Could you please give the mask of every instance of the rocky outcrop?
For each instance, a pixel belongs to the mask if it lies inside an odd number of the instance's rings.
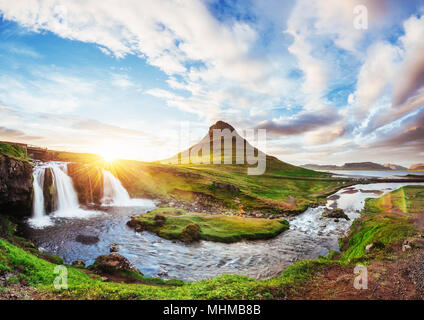
[[[130,263],[128,259],[121,255],[115,252],[113,252],[112,254],[99,256],[95,261],[93,265],[93,268],[102,272],[112,274],[118,272],[123,272],[127,271],[139,273],[141,275],[143,274],[135,267]]]
[[[23,160],[19,160],[0,154],[0,214],[8,214],[22,217],[31,215],[32,202],[33,188],[32,183],[33,179],[32,175],[33,171],[32,165],[28,162]]]
[[[325,208],[323,213],[322,216],[323,217],[327,218],[342,219],[350,220],[350,218],[346,215],[342,209],[331,209]]]
[[[46,167],[45,171],[43,188],[44,202],[44,203],[46,214],[48,214],[54,211],[54,191],[53,174],[51,169]]]
[[[101,204],[101,200],[103,197],[103,174],[101,169],[95,166],[79,163],[68,163],[68,175],[72,178],[74,186],[78,196],[79,203],[83,205],[87,205],[92,203],[97,205]]]
[[[411,170],[416,170],[414,171],[420,170],[424,170],[424,163],[418,163],[420,164],[416,164],[410,165],[412,166],[408,169]]]

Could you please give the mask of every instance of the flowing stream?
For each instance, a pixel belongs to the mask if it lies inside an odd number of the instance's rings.
[[[103,214],[85,215],[74,215],[72,220],[67,216],[52,214],[50,225],[45,225],[43,229],[28,228],[27,235],[41,250],[60,256],[69,264],[78,259],[82,259],[88,264],[92,264],[97,256],[107,254],[112,243],[118,243],[121,254],[125,256],[146,275],[195,281],[216,276],[224,273],[245,275],[259,279],[267,278],[279,275],[281,271],[296,261],[328,254],[330,250],[338,250],[338,238],[345,235],[354,219],[358,217],[366,199],[370,197],[375,198],[409,183],[386,183],[358,185],[342,189],[328,198],[327,205],[309,209],[297,216],[290,218],[290,229],[270,240],[246,241],[230,244],[202,241],[191,244],[166,240],[148,232],[136,233],[125,225],[130,216],[143,213],[156,207],[152,201],[140,199],[130,199],[127,192],[113,175],[105,173],[105,180],[114,191],[107,195],[107,199],[114,199],[100,209]],[[343,209],[351,220],[340,219],[337,223],[334,219],[321,217],[325,206]],[[86,244],[75,241],[79,235],[95,237],[99,240],[93,244]],[[34,208],[37,200],[35,196]]]

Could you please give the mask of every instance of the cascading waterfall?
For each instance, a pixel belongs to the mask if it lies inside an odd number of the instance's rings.
[[[126,189],[122,185],[120,181],[109,171],[103,169],[104,192],[102,202],[104,205],[117,206],[127,206],[131,199]]]
[[[50,219],[46,214],[44,203],[44,198],[43,189],[46,166],[38,166],[34,168],[33,177],[33,188],[34,192],[33,201],[33,217],[29,220],[30,224],[34,227],[41,227],[51,225],[52,223]]]
[[[56,193],[55,197],[56,209],[58,213],[61,213],[61,215],[66,215],[66,213],[79,209],[79,205],[77,195],[73,186],[72,179],[64,172],[67,172],[67,166],[65,165],[51,164],[50,167],[52,171],[55,188]]]
[[[105,206],[132,207],[131,206],[150,206],[154,203],[150,200],[144,199],[131,199],[126,189],[123,187],[121,182],[109,171],[103,169],[104,194],[103,195],[102,204]]]
[[[52,223],[51,216],[70,218],[75,217],[82,218],[86,218],[94,214],[99,214],[95,211],[89,211],[81,209],[79,206],[77,194],[74,188],[72,180],[67,174],[67,164],[65,163],[50,162],[39,165],[34,168],[33,179],[34,198],[33,201],[33,215],[29,222],[34,228],[40,228],[54,224]],[[55,193],[54,196],[54,206],[55,210],[49,217],[46,213],[45,206],[45,201],[43,191],[45,172],[47,168],[51,168]]]

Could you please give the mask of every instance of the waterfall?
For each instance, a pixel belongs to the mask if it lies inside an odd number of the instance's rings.
[[[41,228],[50,225],[53,223],[49,215],[46,214],[45,207],[45,201],[43,192],[45,172],[46,168],[50,168],[52,172],[53,183],[54,187],[54,205],[55,211],[50,215],[54,217],[61,217],[70,218],[74,217],[81,218],[87,218],[100,212],[90,211],[80,209],[77,194],[74,188],[72,180],[67,174],[67,163],[51,162],[37,165],[34,169],[33,178],[33,187],[34,191],[33,204],[33,215],[29,222],[34,228]]]
[[[58,213],[62,215],[67,212],[79,209],[79,205],[77,195],[73,186],[72,180],[67,174],[67,168],[66,164],[61,164],[51,163],[50,167],[52,171],[55,188],[55,207]]]
[[[131,200],[129,195],[126,189],[122,185],[120,181],[109,171],[103,169],[104,191],[102,202],[104,205],[119,206],[126,206]]]
[[[33,217],[29,220],[30,224],[34,227],[42,227],[47,226],[52,224],[51,220],[46,214],[44,203],[44,197],[43,190],[45,173],[46,167],[44,166],[35,166],[33,174],[33,189],[34,193],[33,198]]]
[[[109,171],[103,169],[104,194],[103,195],[102,204],[105,206],[132,207],[141,206],[152,206],[153,202],[151,200],[143,199],[131,199],[126,189],[122,185],[120,181]]]

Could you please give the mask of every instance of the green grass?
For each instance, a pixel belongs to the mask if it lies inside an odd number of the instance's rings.
[[[0,142],[0,154],[3,154],[7,156],[12,157],[18,160],[27,160],[28,158],[24,148],[20,146],[8,144],[6,143]]]
[[[201,227],[200,238],[205,240],[230,243],[245,240],[249,240],[268,239],[276,236],[289,228],[288,221],[277,219],[246,218],[235,216],[202,214],[196,213],[188,213],[181,209],[167,208],[160,208],[147,213],[140,215],[137,220],[146,224],[149,231],[157,233],[160,236],[167,239],[179,239],[181,234],[186,226],[195,223]],[[161,226],[157,226],[154,219],[157,214],[162,215],[166,218],[165,224]]]
[[[392,253],[384,250],[378,253],[366,254],[365,249],[366,245],[373,242],[380,241],[388,247],[393,244],[416,235],[413,217],[424,212],[424,186],[407,186],[376,199],[368,199],[360,219],[356,220],[350,234],[345,240],[347,244],[346,250],[337,256],[334,252],[327,257],[297,262],[282,272],[280,276],[267,280],[255,280],[244,276],[230,275],[224,275],[211,279],[196,282],[164,281],[159,279],[139,277],[144,279],[145,284],[131,284],[104,282],[97,276],[81,269],[68,266],[69,286],[67,290],[57,291],[53,286],[55,264],[47,261],[22,244],[19,239],[12,236],[14,229],[13,224],[7,223],[0,224],[0,257],[0,272],[11,271],[22,265],[25,271],[15,276],[15,280],[25,279],[37,289],[38,293],[51,297],[71,299],[274,299],[283,298],[319,277],[319,272],[328,266],[353,264],[360,259],[362,264],[375,259],[383,259]],[[172,209],[162,209],[161,214],[174,214],[182,217],[186,212],[177,213]],[[18,244],[11,244],[15,240]]]
[[[418,214],[424,214],[424,186],[406,186],[375,199],[367,199],[363,210],[361,219],[355,220],[350,237],[348,239],[348,249],[343,255],[344,260],[360,259],[367,255],[365,249],[367,245],[378,242],[385,244],[390,244],[399,242],[409,237],[416,235],[417,231],[413,221],[413,217]]]

